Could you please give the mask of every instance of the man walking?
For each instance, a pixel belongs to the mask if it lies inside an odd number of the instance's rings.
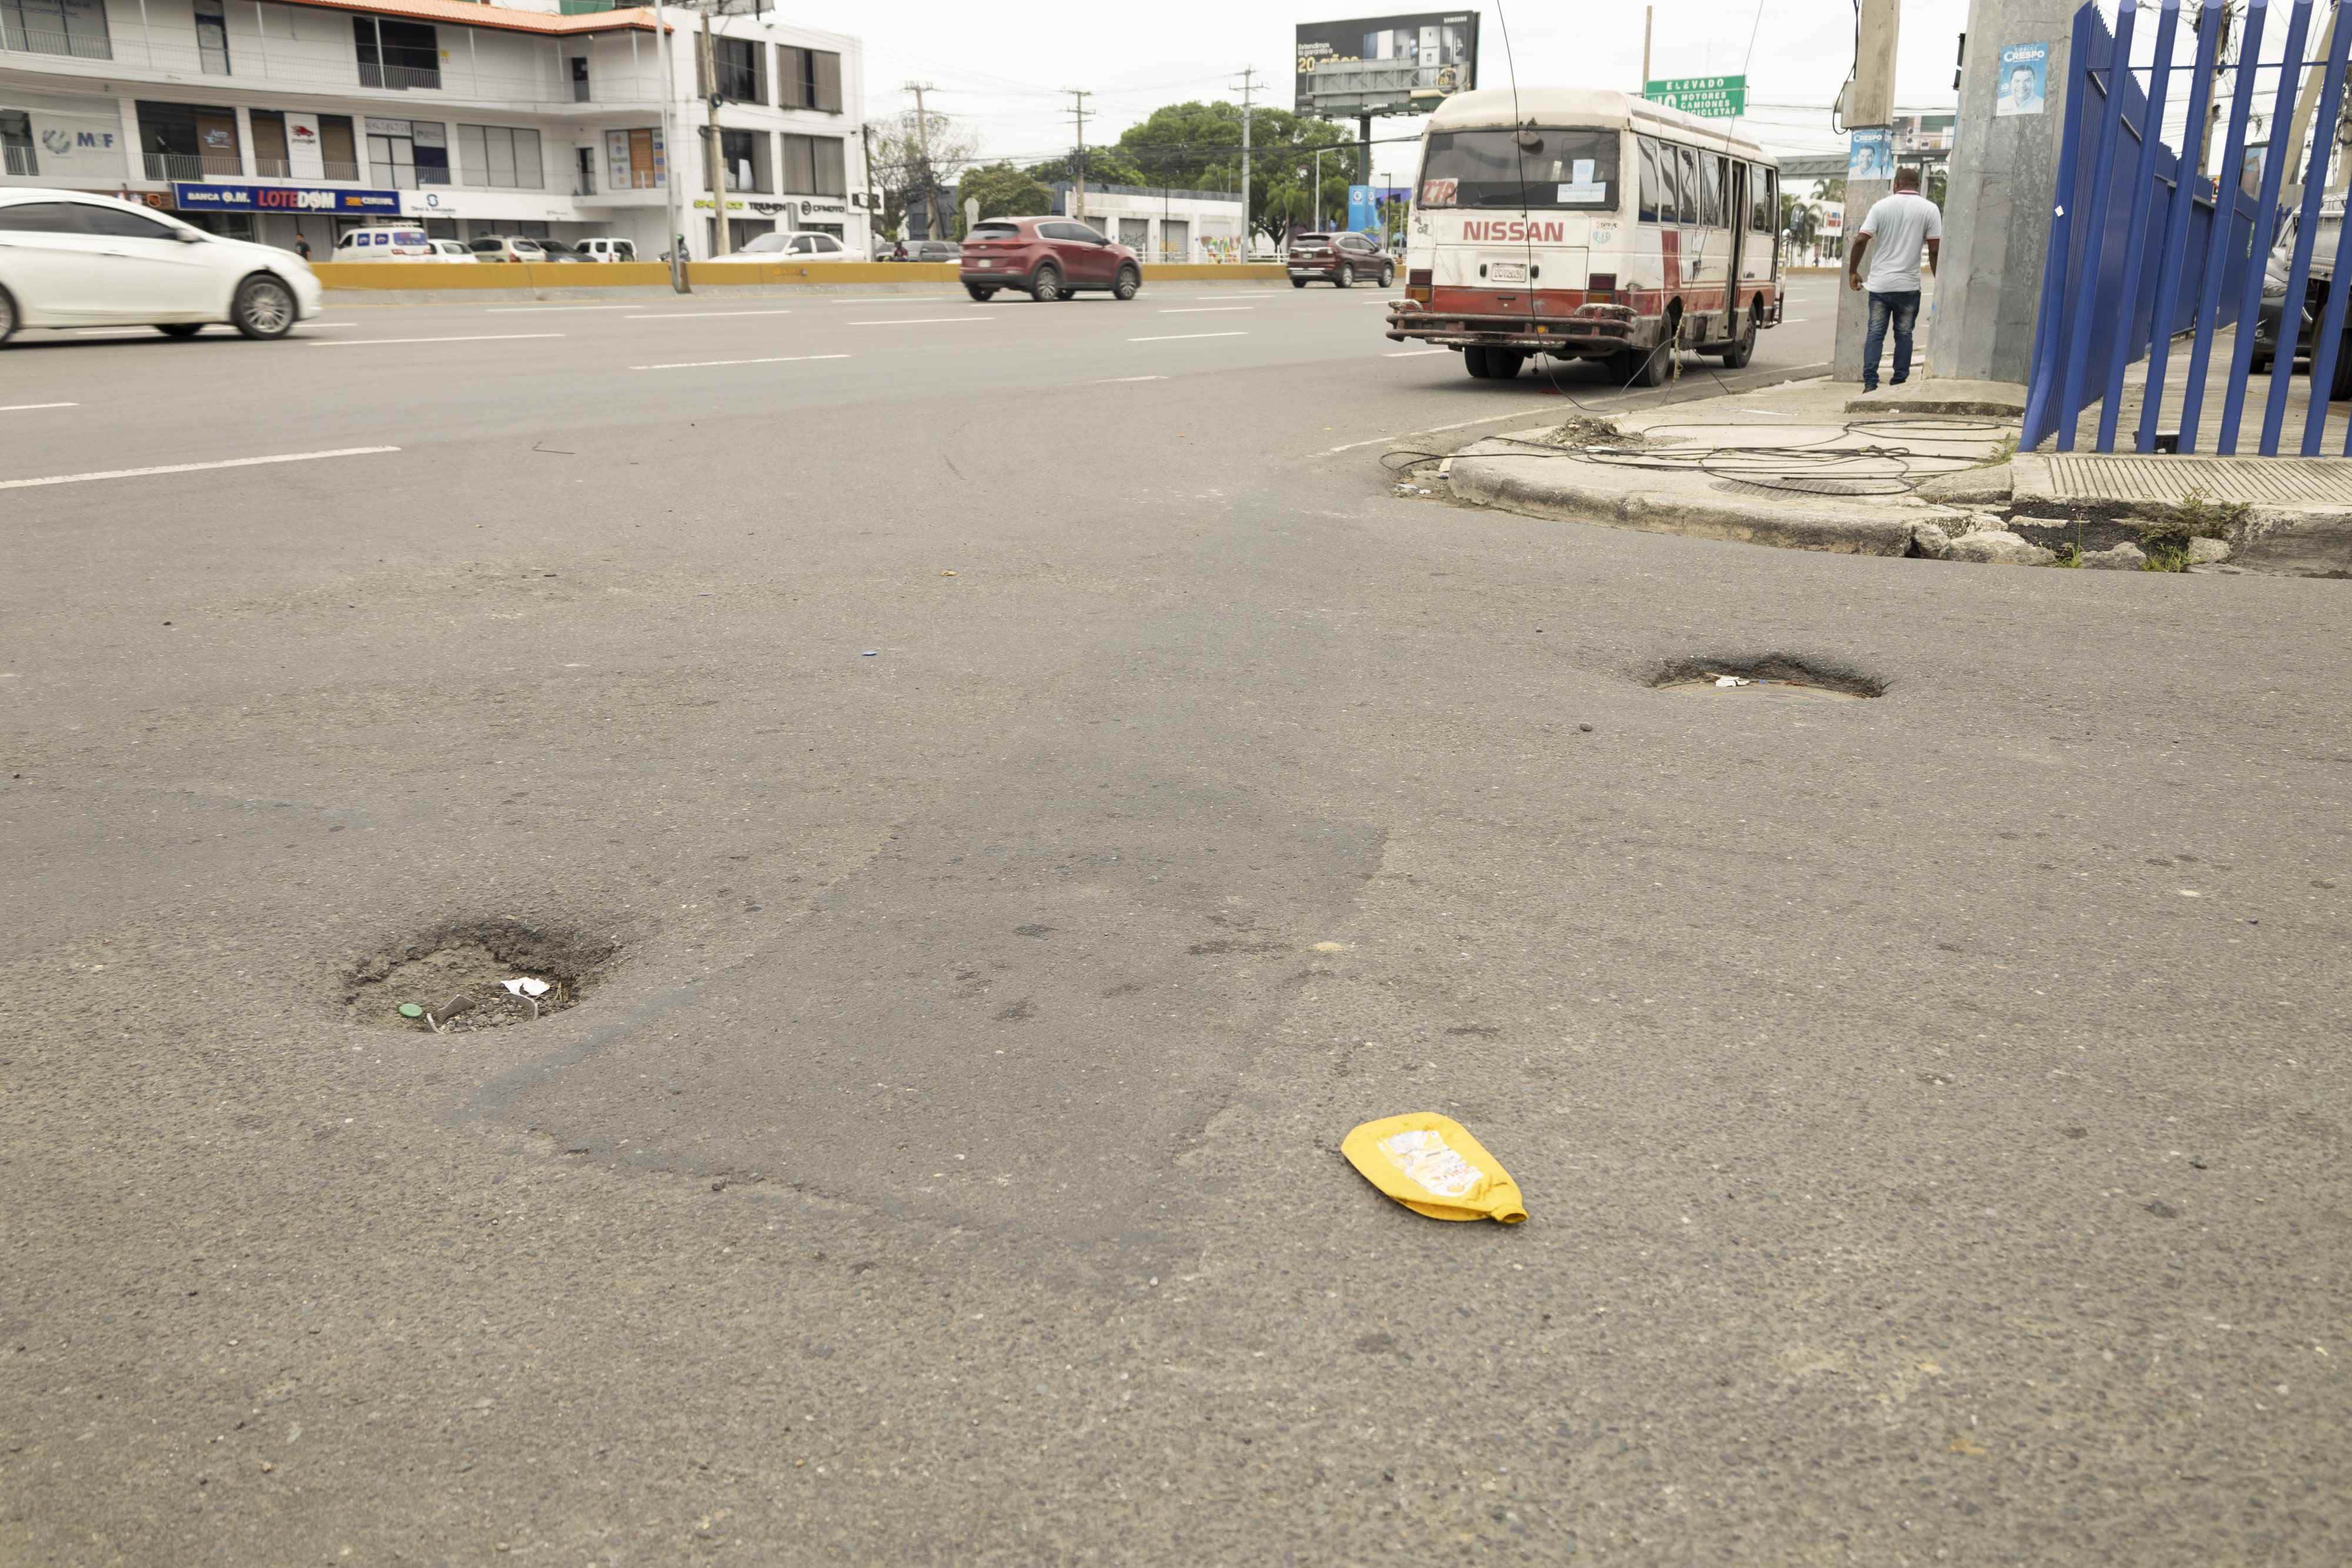
[[[1920,255],[1924,245],[1931,272],[1937,268],[1942,233],[1941,210],[1919,193],[1920,173],[1916,165],[1895,171],[1892,193],[1872,205],[1852,246],[1847,269],[1850,288],[1864,289],[1864,262],[1867,256],[1868,318],[1863,351],[1864,392],[1876,391],[1879,361],[1889,320],[1894,326],[1895,353],[1891,385],[1904,384],[1910,371],[1914,330],[1921,298]]]

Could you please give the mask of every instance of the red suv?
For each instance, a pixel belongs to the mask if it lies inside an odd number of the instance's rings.
[[[1294,234],[1290,238],[1286,260],[1287,272],[1294,287],[1302,288],[1317,277],[1332,282],[1339,288],[1350,287],[1358,278],[1376,278],[1382,288],[1390,286],[1394,277],[1394,263],[1371,238],[1357,232]]]
[[[1085,224],[1064,217],[991,218],[973,226],[962,244],[959,276],[974,300],[989,300],[1000,288],[1020,288],[1040,302],[1066,298],[1082,289],[1105,289],[1122,300],[1133,298],[1141,285],[1140,263],[1134,250],[1109,240]]]

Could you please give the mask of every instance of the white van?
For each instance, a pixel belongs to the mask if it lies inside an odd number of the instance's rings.
[[[633,263],[638,259],[633,240],[615,237],[592,237],[572,242],[583,261],[601,263]]]
[[[361,227],[349,231],[338,241],[331,259],[336,262],[391,262],[432,261],[438,259],[429,237],[421,226],[381,225]]]

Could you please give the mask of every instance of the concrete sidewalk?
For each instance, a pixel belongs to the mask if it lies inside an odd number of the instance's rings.
[[[1523,428],[1471,444],[1448,459],[1443,474],[1457,499],[1528,515],[1790,549],[2017,564],[2139,567],[2154,553],[2194,558],[2194,570],[2245,570],[2304,576],[2352,574],[2352,464],[2337,459],[2015,455],[2024,390],[2010,384],[1920,379],[1865,395],[1852,384],[1819,379],[1653,409],[1609,422],[1586,420]],[[2189,548],[2175,538],[2184,522],[2205,538]]]
[[[1895,556],[1915,553],[1917,524],[1965,526],[1970,507],[1922,499],[1920,484],[1999,461],[2014,439],[2016,423],[1995,414],[1927,414],[1887,396],[1911,388],[1882,388],[1885,407],[1861,398],[1855,387],[1822,378],[1663,407],[1617,419],[1512,433],[1475,443],[1449,459],[1445,476],[1457,498],[1538,516],[1795,549]]]

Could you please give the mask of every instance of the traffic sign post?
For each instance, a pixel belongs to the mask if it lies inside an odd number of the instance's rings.
[[[1732,118],[1746,114],[1748,84],[1744,75],[1735,75],[1652,80],[1646,83],[1643,97],[1649,100],[1702,117]]]

